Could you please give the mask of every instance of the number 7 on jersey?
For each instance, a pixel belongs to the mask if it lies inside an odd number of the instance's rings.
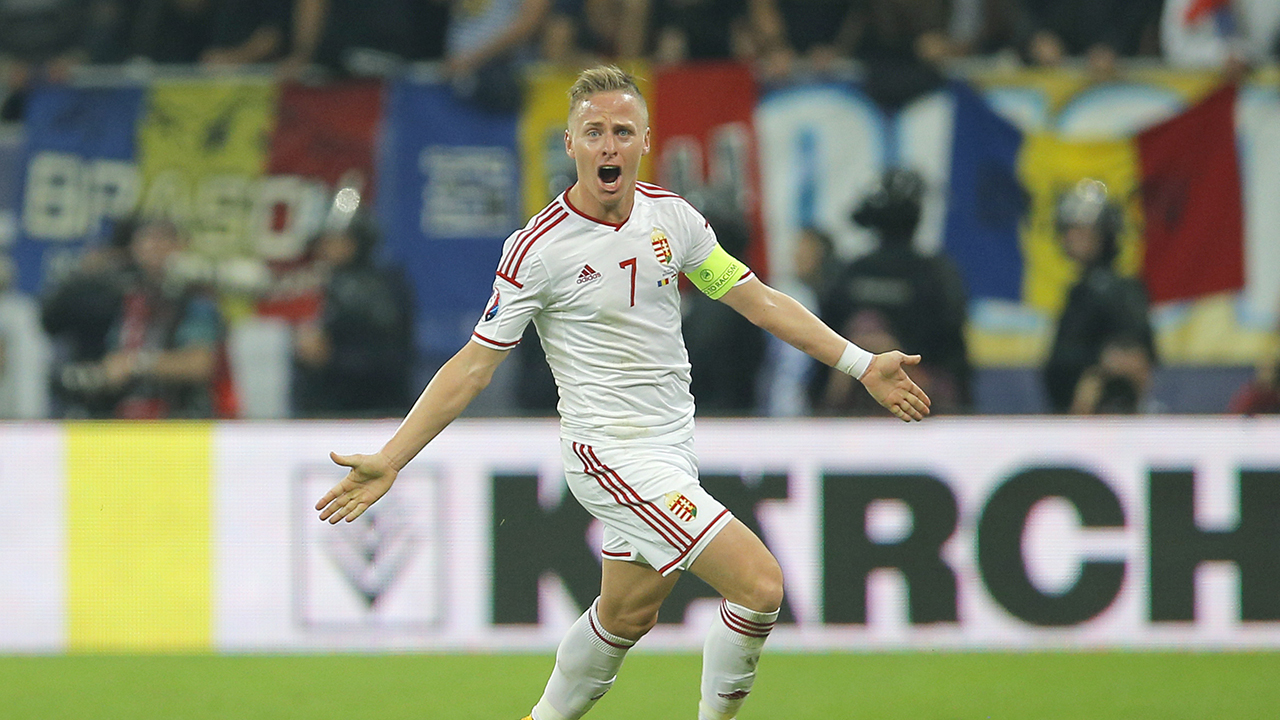
[[[630,306],[634,308],[635,304],[636,276],[637,270],[637,258],[634,257],[620,262],[618,267],[625,269],[629,267],[631,276],[630,293]]]

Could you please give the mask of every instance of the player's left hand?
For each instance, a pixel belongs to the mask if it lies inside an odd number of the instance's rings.
[[[906,355],[898,350],[875,355],[860,380],[876,401],[903,421],[921,420],[930,413],[931,399],[907,374],[903,366],[918,364],[922,358],[918,355]]]
[[[316,503],[315,509],[320,512],[320,519],[335,524],[344,519],[348,522],[353,521],[390,489],[399,473],[381,452],[366,456],[362,454],[342,455],[331,452],[330,457],[336,464],[350,468],[346,476]]]

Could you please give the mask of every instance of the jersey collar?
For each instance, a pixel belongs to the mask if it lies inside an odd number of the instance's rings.
[[[562,198],[565,205],[572,211],[581,217],[591,222],[610,227],[616,232],[621,229],[635,212],[635,205],[633,200],[632,211],[624,221],[620,223],[614,223],[593,217],[583,212],[574,206],[569,198],[569,191],[573,187],[571,184],[570,188],[565,190],[562,194]]]

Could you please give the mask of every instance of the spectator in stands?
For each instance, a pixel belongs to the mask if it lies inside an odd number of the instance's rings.
[[[26,95],[30,87],[41,82],[64,82],[73,66],[86,59],[88,45],[91,39],[91,4],[89,0],[0,0],[0,68],[4,69],[9,93],[0,99],[0,121],[17,121],[22,118]]]
[[[129,245],[138,224],[132,218],[116,221],[106,243],[87,247],[67,276],[53,279],[41,300],[41,318],[44,330],[54,342],[55,357],[53,392],[59,416],[100,418],[111,417],[115,402],[101,381],[100,364],[108,351],[111,331],[118,320],[131,277],[129,270]]]
[[[1074,0],[1068,3],[1057,0],[1022,0],[1029,31],[1026,52],[1032,63],[1045,66],[1059,65],[1066,57],[1085,56],[1092,74],[1101,78],[1113,75],[1118,57],[1154,54],[1156,32],[1161,4],[1160,0]]]
[[[209,47],[199,56],[202,64],[229,66],[273,62],[281,59],[287,55],[292,25],[292,0],[221,0],[214,18]]]
[[[1121,209],[1108,198],[1106,185],[1086,178],[1059,199],[1056,218],[1057,228],[1065,255],[1081,267],[1080,280],[1071,288],[1064,311],[1060,317],[1044,375],[1051,410],[1056,413],[1070,412],[1080,391],[1077,387],[1087,372],[1095,376],[1114,375],[1117,363],[1130,369],[1123,374],[1135,379],[1139,375],[1133,355],[1135,348],[1142,348],[1148,368],[1155,364],[1157,357],[1145,289],[1139,280],[1120,276],[1113,266],[1119,251],[1118,238],[1122,228]],[[1120,346],[1126,352],[1110,359],[1116,362],[1100,363],[1107,346]]]
[[[949,10],[946,0],[869,0],[859,3],[824,0],[753,0],[752,15],[763,46],[766,74],[786,74],[795,56],[805,56],[814,72],[825,73],[837,58],[853,56],[863,61],[867,69],[866,88],[869,95],[887,108],[895,110],[910,100],[939,86],[943,80],[936,66],[955,52],[948,36]]]
[[[878,187],[863,199],[853,214],[854,222],[874,231],[880,241],[877,250],[850,263],[837,277],[823,304],[823,319],[855,343],[875,353],[895,348],[919,354],[924,358],[916,370],[918,383],[932,399],[934,412],[967,412],[971,406],[971,373],[964,330],[967,316],[967,295],[958,269],[945,255],[926,256],[914,248],[914,236],[920,218],[925,184],[919,173],[905,169],[886,170]],[[819,410],[828,414],[858,414],[869,409],[854,384],[827,374],[825,389],[820,392]]]
[[[947,32],[950,19],[949,3],[942,0],[870,0],[861,16],[856,33],[853,55],[868,61],[923,61],[936,63],[945,59],[954,52]]]
[[[1248,415],[1271,414],[1280,414],[1280,329],[1273,340],[1273,346],[1258,364],[1255,377],[1248,383],[1241,387],[1231,399],[1228,409],[1230,413]]]
[[[764,358],[765,340],[764,332],[727,305],[711,299],[702,293],[691,291],[683,295],[684,310],[683,333],[691,367],[690,391],[695,396],[698,413],[709,415],[749,415],[755,412],[757,379]],[[704,208],[705,214],[724,250],[735,257],[746,257],[750,238],[748,227],[741,213],[727,209]]]
[[[825,366],[788,344],[768,335],[765,364],[761,374],[760,390],[765,414],[772,417],[798,417],[812,414],[812,403],[809,395],[817,374],[824,370]],[[793,254],[794,280],[775,280],[778,288],[798,301],[813,313],[820,314],[820,299],[828,293],[838,267],[835,259],[834,244],[830,236],[817,228],[809,227],[801,230],[797,237]]]
[[[409,286],[403,274],[396,269],[378,267],[373,260],[379,235],[371,219],[358,213],[347,224],[329,228],[314,241],[313,252],[318,263],[328,271],[320,317],[316,321],[298,326],[295,337],[295,408],[301,416],[399,416],[407,412],[412,400],[412,302]]]
[[[499,112],[514,112],[523,105],[522,66],[536,56],[535,39],[551,9],[552,0],[452,0],[450,20],[445,43],[445,70],[457,94],[488,110]]]
[[[333,72],[356,75],[385,75],[406,61],[440,59],[443,55],[445,32],[449,23],[448,0],[293,0],[289,53],[280,65],[281,75],[295,77],[313,64]]]
[[[1221,68],[1231,71],[1243,70],[1247,66],[1263,63],[1275,57],[1280,36],[1280,4],[1270,0],[1219,0],[1213,3],[1202,0],[1166,0],[1160,22],[1161,45],[1165,59],[1173,66],[1195,68]]]
[[[754,43],[751,33],[747,0],[655,0],[651,20],[654,38],[653,56],[657,62],[674,64],[692,60],[746,59],[754,56]]]
[[[650,0],[552,0],[542,31],[542,48],[543,58],[559,65],[575,69],[583,65],[599,62],[637,59],[645,53],[649,28]]]
[[[215,299],[205,286],[174,271],[186,240],[174,224],[165,220],[147,220],[140,223],[130,238],[128,249],[132,277],[125,290],[120,314],[109,335],[106,356],[85,375],[113,399],[112,416],[125,419],[200,418],[232,415],[234,405],[223,352],[223,324]]]
[[[864,11],[852,54],[864,62],[867,69],[866,87],[868,95],[889,110],[896,110],[916,98],[940,87],[944,80],[938,67],[958,52],[948,34],[949,8],[946,0],[869,0]]]
[[[1020,0],[954,0],[950,3],[952,8],[948,29],[952,52],[957,55],[991,55],[995,54],[1016,56],[1020,49],[1026,45],[1027,21]]]
[[[766,76],[780,77],[789,74],[796,57],[805,57],[817,72],[826,72],[836,58],[851,56],[861,18],[860,5],[840,0],[749,0],[750,20]]]
[[[122,60],[144,59],[159,63],[189,64],[197,62],[213,40],[213,27],[219,11],[218,0],[121,0],[116,44]]]

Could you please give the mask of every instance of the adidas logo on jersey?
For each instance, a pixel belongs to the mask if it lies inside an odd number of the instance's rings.
[[[597,280],[602,277],[600,273],[596,271],[588,264],[583,267],[576,280],[577,285]]]

